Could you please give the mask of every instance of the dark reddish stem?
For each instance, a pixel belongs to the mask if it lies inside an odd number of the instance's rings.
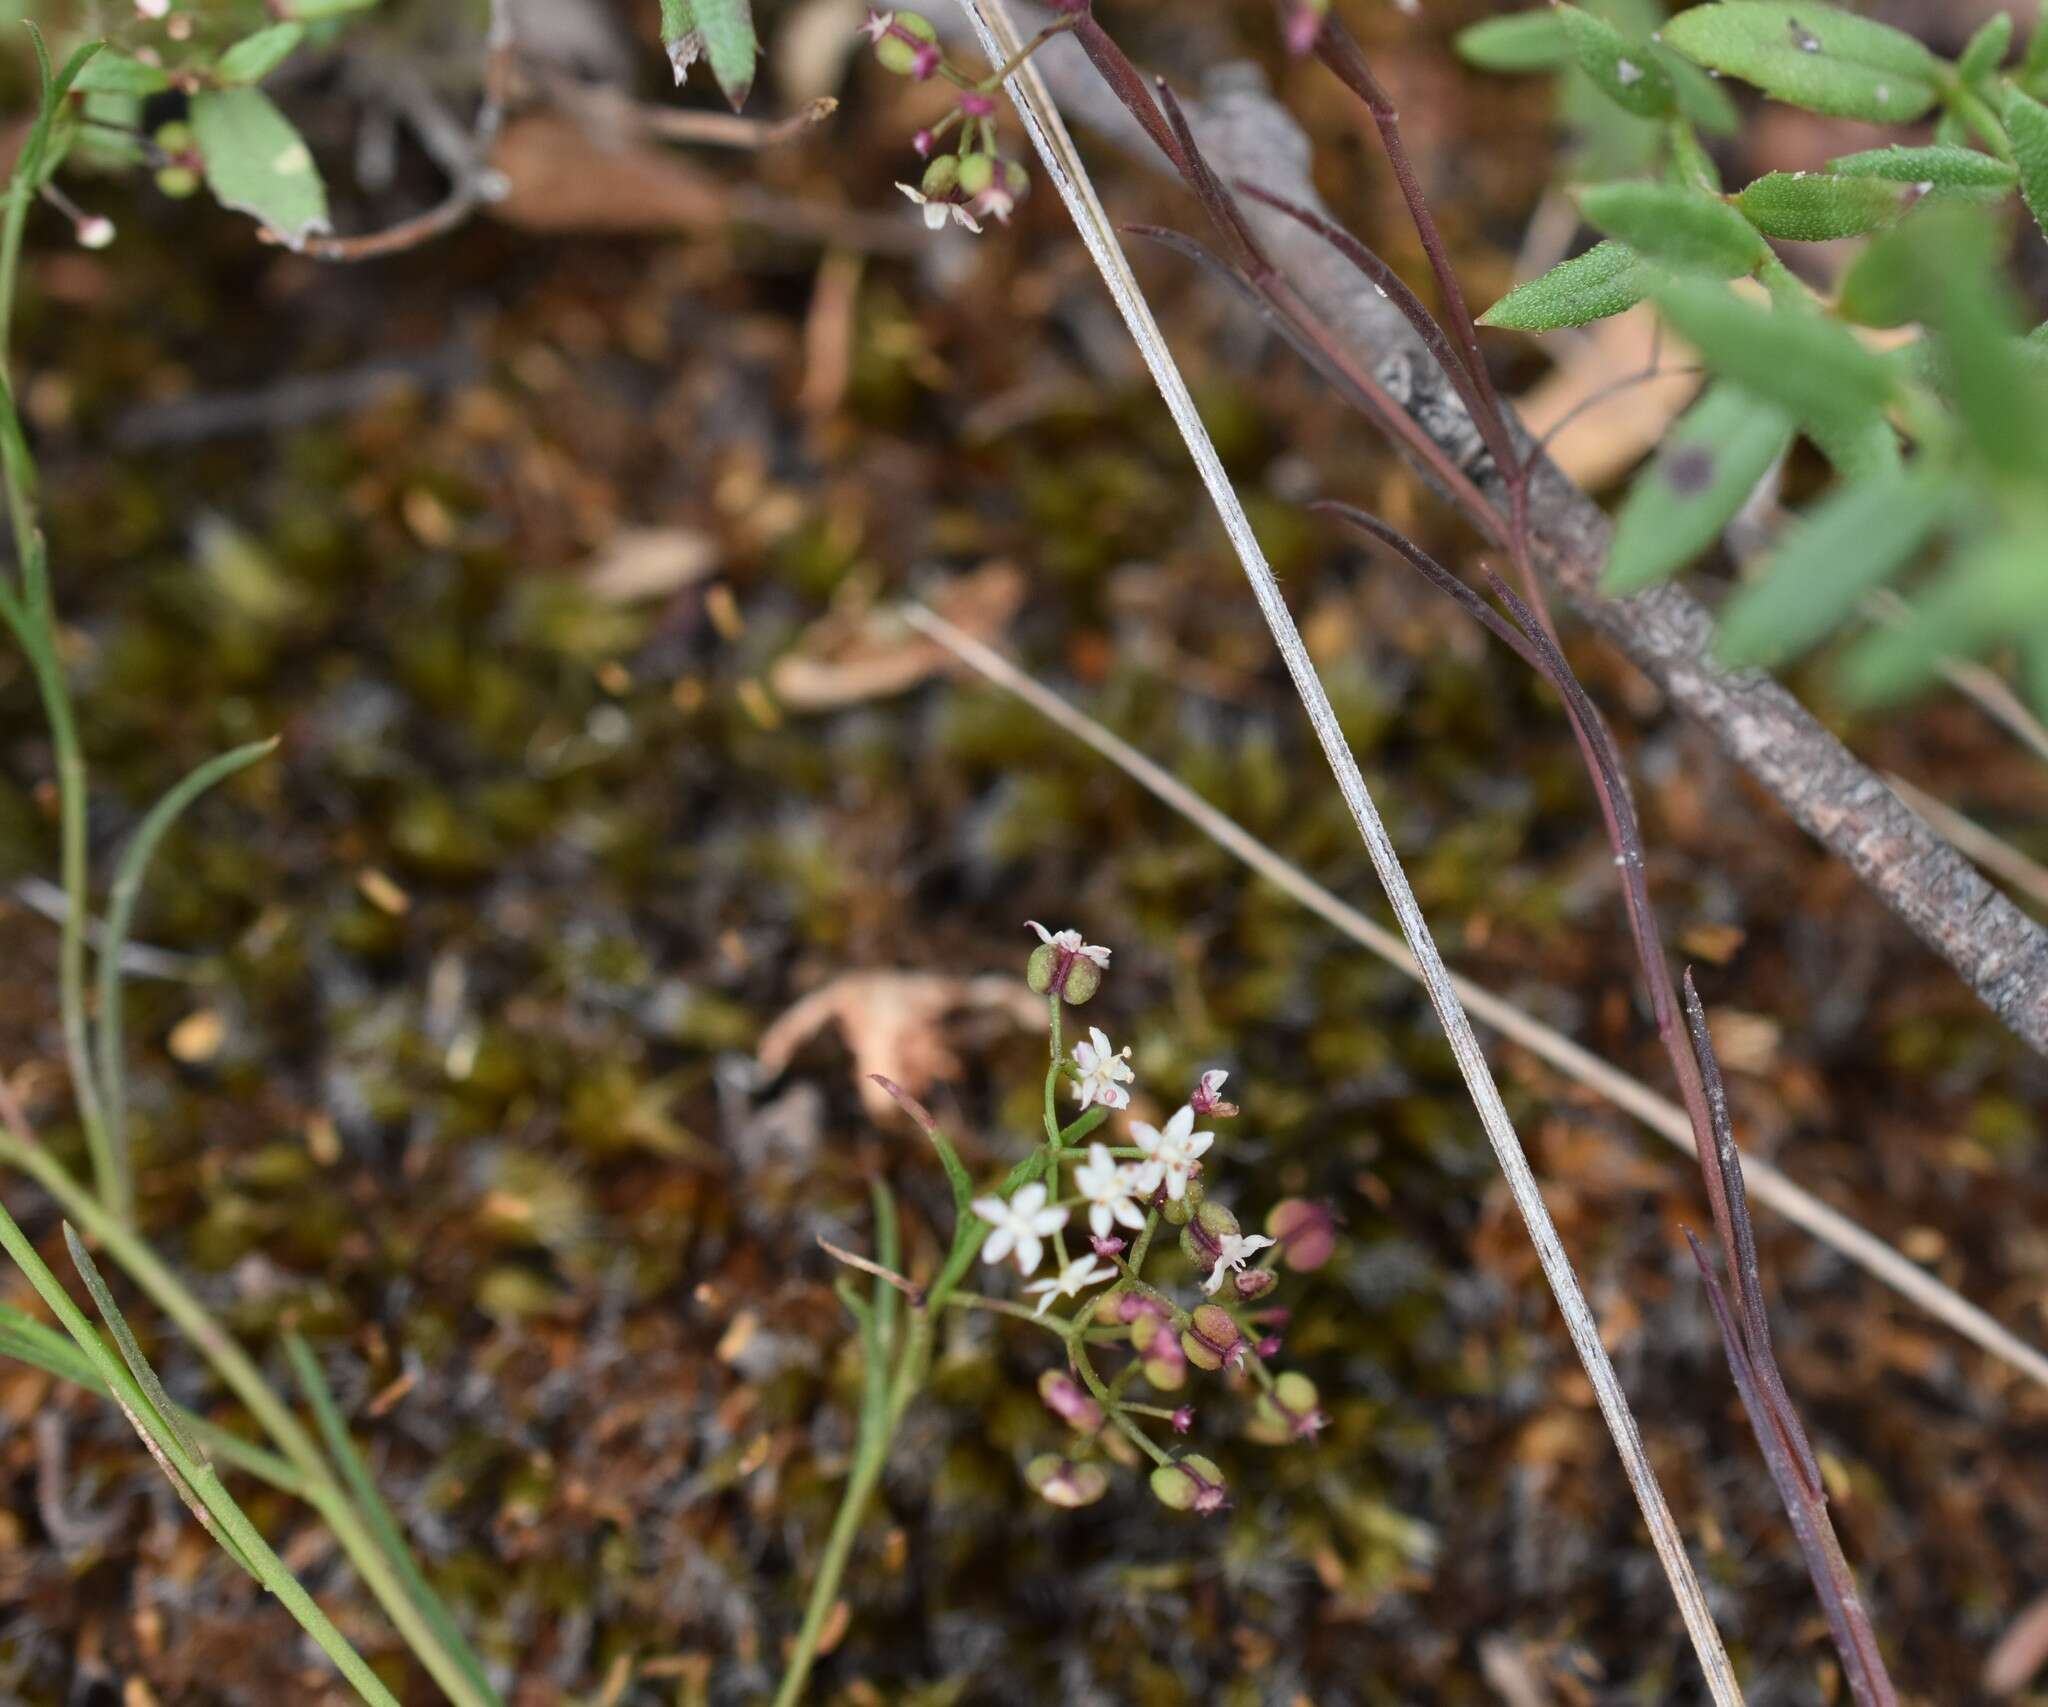
[[[1647,892],[1643,847],[1632,802],[1611,736],[1577,677],[1529,607],[1499,577],[1488,574],[1489,587],[1509,612],[1504,616],[1412,542],[1371,515],[1342,505],[1318,504],[1391,549],[1535,668],[1559,692],[1590,774],[1620,871],[1631,931],[1659,1029],[1689,1116],[1703,1181],[1737,1307],[1732,1313],[1699,1243],[1687,1232],[1706,1278],[1736,1386],[1795,1532],[1859,1707],[1897,1707],[1875,1635],[1826,1510],[1825,1485],[1772,1349],[1753,1230],[1725,1092],[1704,1011],[1689,973],[1685,979],[1685,1029],[1679,1028],[1677,998]]]

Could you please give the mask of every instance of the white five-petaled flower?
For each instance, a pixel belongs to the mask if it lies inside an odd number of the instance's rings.
[[[1037,933],[1041,941],[1066,953],[1089,959],[1100,969],[1107,970],[1112,951],[1106,946],[1086,944],[1078,930],[1068,929],[1057,932],[1050,932],[1036,920],[1027,920],[1026,924]]]
[[[1040,1300],[1034,1311],[1035,1315],[1043,1315],[1052,1303],[1061,1296],[1078,1296],[1081,1288],[1115,1278],[1117,1271],[1114,1266],[1100,1262],[1093,1254],[1067,1262],[1055,1277],[1030,1283],[1023,1290],[1028,1294],[1040,1294]]]
[[[1037,1270],[1043,1258],[1043,1239],[1066,1225],[1070,1212],[1064,1207],[1047,1205],[1048,1190],[1043,1182],[1033,1181],[1019,1187],[1007,1201],[993,1196],[972,1200],[972,1212],[992,1226],[979,1252],[984,1262],[997,1263],[1013,1255],[1020,1273],[1028,1276]]]
[[[926,197],[919,189],[899,181],[895,186],[921,209],[926,227],[934,232],[943,229],[950,220],[977,235],[982,228],[965,206],[958,202]]]
[[[1263,1235],[1245,1235],[1225,1234],[1220,1238],[1217,1258],[1211,1273],[1202,1284],[1204,1294],[1213,1295],[1221,1285],[1226,1269],[1241,1270],[1247,1258],[1259,1250],[1273,1245],[1275,1240]]]
[[[1140,1170],[1128,1163],[1116,1163],[1105,1145],[1098,1142],[1089,1145],[1086,1162],[1075,1167],[1073,1178],[1076,1187],[1089,1204],[1089,1223],[1096,1237],[1110,1238],[1112,1225],[1119,1222],[1128,1228],[1142,1230],[1146,1218],[1134,1200]]]
[[[1163,1131],[1141,1121],[1131,1121],[1130,1130],[1133,1141],[1147,1159],[1138,1167],[1137,1180],[1139,1191],[1148,1193],[1164,1182],[1170,1200],[1182,1200],[1193,1165],[1214,1143],[1213,1133],[1193,1131],[1195,1109],[1185,1105],[1173,1114]]]
[[[870,43],[879,43],[890,31],[894,23],[894,12],[870,9],[858,32],[866,35]]]
[[[1131,1049],[1114,1050],[1104,1032],[1098,1027],[1090,1027],[1090,1039],[1077,1042],[1072,1051],[1080,1075],[1074,1087],[1081,1109],[1098,1102],[1109,1108],[1122,1109],[1128,1105],[1129,1095],[1121,1086],[1134,1080],[1134,1073],[1128,1061]]]

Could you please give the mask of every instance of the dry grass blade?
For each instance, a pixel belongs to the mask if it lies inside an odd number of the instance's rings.
[[[1681,1537],[1644,1451],[1636,1423],[1474,1033],[1306,648],[1232,486],[1120,249],[1090,181],[1034,66],[1027,62],[1005,82],[1046,171],[1074,220],[1185,440],[1227,532],[1418,965],[1420,972],[1591,1384],[1693,1644],[1713,1700],[1724,1705],[1742,1702],[1742,1694]],[[961,0],[991,63],[1007,63],[1020,39],[1001,0]]]
[[[1269,848],[1232,819],[1095,719],[1063,700],[993,649],[919,604],[905,607],[906,620],[942,644],[966,665],[1087,745],[1243,863],[1350,939],[1417,980],[1420,970],[1400,939]],[[1859,1224],[1813,1195],[1766,1160],[1744,1155],[1741,1165],[1749,1194],[2019,1374],[2048,1389],[2048,1357]],[[1630,1115],[1679,1151],[1696,1156],[1689,1120],[1676,1104],[1485,988],[1453,973],[1452,982],[1467,1009],[1482,1023]]]

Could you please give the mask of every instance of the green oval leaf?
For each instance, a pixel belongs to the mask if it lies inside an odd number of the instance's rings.
[[[1578,326],[1625,311],[1647,295],[1649,281],[1637,255],[1623,243],[1606,241],[1514,289],[1478,318],[1480,324],[1490,327],[1540,332]]]
[[[758,47],[749,0],[660,0],[661,32],[678,85],[699,56],[705,57],[715,80],[735,110],[743,106],[753,83]]]
[[[1655,291],[1658,308],[1675,331],[1693,345],[1711,372],[1742,384],[1810,427],[1821,425],[1840,437],[1860,431],[1889,401],[1894,380],[1886,365],[1846,328],[1816,311],[1783,306],[1774,311],[1744,300],[1723,286],[1697,280],[1672,280]]]
[[[74,80],[73,87],[82,93],[146,96],[170,89],[170,79],[162,67],[146,64],[130,55],[104,49],[87,62]]]
[[[2048,232],[2048,106],[2015,87],[2009,94],[2004,111],[2005,121],[2013,144],[2017,173],[2024,200],[2040,226]]]
[[[219,80],[226,86],[258,83],[295,51],[305,37],[305,24],[298,22],[284,22],[270,26],[236,42],[221,55],[216,68]]]
[[[1632,43],[1611,25],[1575,6],[1560,4],[1555,10],[1573,59],[1594,83],[1615,104],[1638,117],[1662,118],[1676,111],[1677,99],[1670,77],[1651,52],[1648,43]]]
[[[1580,207],[1591,224],[1624,242],[1647,259],[1676,268],[1730,278],[1750,272],[1765,259],[1767,248],[1758,232],[1741,213],[1721,199],[1690,188],[1657,183],[1632,181],[1588,187],[1579,193]]]
[[[1957,61],[1957,74],[1964,83],[1975,83],[2000,67],[2009,51],[2014,31],[2013,21],[2009,12],[1995,12],[1971,37]]]
[[[271,100],[258,89],[246,87],[197,93],[190,99],[189,118],[203,159],[208,187],[222,204],[257,218],[289,246],[298,247],[310,233],[330,229],[324,184],[304,140]]]
[[[1769,237],[1799,241],[1816,241],[1862,235],[1889,225],[1900,211],[1904,191],[1890,182],[1875,177],[1803,172],[1774,172],[1754,181],[1735,196],[1736,204],[1755,227]]]
[[[1718,654],[1731,665],[1773,665],[1809,649],[1851,616],[1868,593],[1885,583],[1911,562],[1950,511],[1952,486],[1946,472],[1919,464],[1904,477],[1853,484],[1822,501],[1791,527],[1764,565],[1760,578],[1737,593],[1723,611],[1717,639]]]
[[[1828,172],[1840,176],[1879,179],[1896,183],[1923,184],[1939,188],[1999,192],[2011,189],[2019,178],[2014,165],[1972,148],[1937,145],[1913,146],[1895,145],[1835,158],[1826,163]]]
[[[1853,697],[1872,703],[1897,699],[1926,683],[1945,656],[1968,655],[2001,638],[2042,627],[2044,587],[2048,587],[2048,559],[2038,535],[2018,530],[1983,541],[1959,557],[1912,607],[1915,621],[1869,634],[1844,661],[1841,680]]]
[[[1656,458],[1638,475],[1618,515],[1602,588],[1611,593],[1632,592],[1668,579],[1710,546],[1793,439],[1793,419],[1733,383],[1715,383],[1670,432]]]
[[[1666,23],[1660,39],[1702,65],[1756,85],[1774,98],[1821,113],[1885,123],[1905,123],[1925,113],[1937,100],[1940,65],[1922,45],[1906,33],[1811,0],[1724,0],[1684,11]]]
[[[1557,13],[1544,8],[1490,19],[1461,30],[1453,42],[1459,55],[1474,67],[1494,72],[1521,73],[1558,70],[1571,61],[1572,51]]]

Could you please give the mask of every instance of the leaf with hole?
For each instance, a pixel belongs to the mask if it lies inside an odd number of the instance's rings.
[[[1768,251],[1762,237],[1742,214],[1720,198],[1686,187],[1639,181],[1589,186],[1579,193],[1580,206],[1588,221],[1606,234],[1624,242],[1645,259],[1681,270],[1703,272],[1724,278],[1747,274],[1764,260]]]
[[[1793,419],[1736,385],[1721,381],[1710,388],[1669,433],[1659,454],[1637,477],[1617,518],[1602,590],[1617,594],[1636,591],[1668,579],[1708,548],[1793,439]]]
[[[1729,664],[1771,666],[1802,653],[1852,617],[1867,594],[1889,581],[1911,563],[1952,510],[1954,486],[1949,471],[1919,463],[1903,478],[1856,483],[1835,492],[1801,517],[1784,535],[1762,567],[1759,578],[1736,593],[1725,608],[1718,627],[1717,652]]]
[[[1479,323],[1489,327],[1539,332],[1583,325],[1624,311],[1644,299],[1651,281],[1638,256],[1622,242],[1606,241],[1515,288],[1479,317]]]
[[[1691,8],[1671,19],[1660,34],[1664,42],[1704,66],[1754,84],[1776,99],[1819,113],[1883,123],[1908,123],[1936,104],[1941,67],[1912,35],[1812,0],[1723,0]]]
[[[299,246],[309,234],[330,229],[324,184],[303,138],[268,97],[253,86],[196,93],[189,103],[190,122],[203,160],[207,186],[222,204],[255,217],[289,246]]]

